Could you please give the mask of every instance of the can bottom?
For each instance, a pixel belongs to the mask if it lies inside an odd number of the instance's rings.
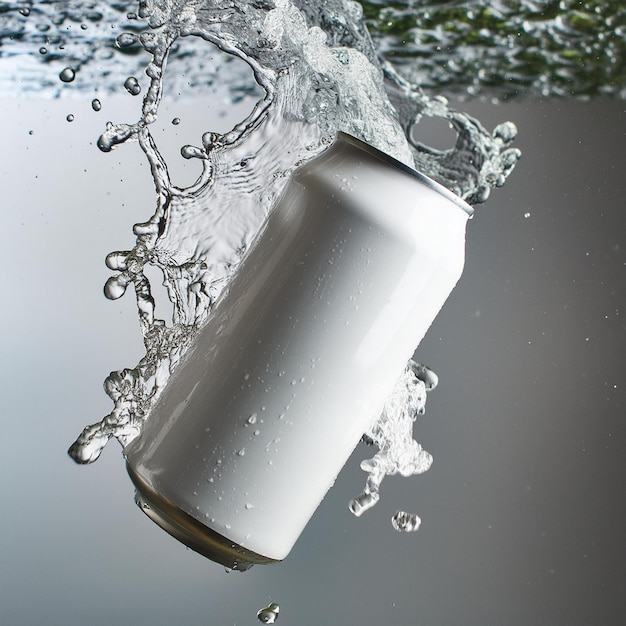
[[[217,563],[234,570],[244,571],[256,564],[265,564],[279,562],[251,551],[237,544],[203,524],[182,510],[169,500],[157,492],[127,464],[127,470],[136,488],[136,494],[135,501],[144,513],[164,530],[191,549]]]

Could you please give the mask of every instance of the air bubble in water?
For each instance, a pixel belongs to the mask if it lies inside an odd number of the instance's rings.
[[[134,76],[130,76],[125,80],[124,86],[129,93],[134,96],[138,95],[141,91],[141,87],[138,81]]]
[[[39,48],[39,53],[43,55],[47,54],[48,51],[47,48],[42,46],[42,47]]]
[[[422,520],[415,514],[402,511],[397,511],[391,519],[394,529],[400,532],[414,532],[418,530]]]
[[[72,82],[75,78],[75,72],[72,68],[68,67],[66,67],[60,72],[59,77],[62,82],[68,83]]]
[[[102,106],[100,100],[98,99],[93,99],[91,103],[91,106],[93,110],[97,112],[101,110]]]
[[[180,118],[176,117],[172,119],[172,125],[176,125],[175,126],[180,124]]]
[[[270,603],[268,606],[258,611],[257,617],[262,623],[267,624],[273,624],[277,620],[280,608],[277,603]]]
[[[66,120],[69,122],[73,122],[75,118],[73,114],[69,114],[66,116]]]

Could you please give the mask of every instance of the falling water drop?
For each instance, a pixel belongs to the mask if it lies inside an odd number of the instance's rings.
[[[257,617],[262,623],[267,624],[273,624],[277,620],[280,608],[277,603],[270,603],[268,606],[258,611]]]
[[[414,532],[418,530],[422,520],[415,514],[402,511],[397,511],[391,519],[394,529],[400,532]]]
[[[68,83],[72,82],[75,78],[75,72],[72,68],[68,67],[66,67],[60,72],[59,77],[62,82]]]
[[[102,106],[100,100],[98,99],[93,99],[91,103],[91,106],[93,110],[97,112],[101,110]]]
[[[138,40],[137,36],[132,33],[125,32],[119,35],[116,39],[116,44],[118,48],[124,48],[129,47],[135,44]]]
[[[141,91],[141,87],[138,81],[134,76],[130,76],[125,80],[124,86],[129,93],[134,96],[138,95]]]

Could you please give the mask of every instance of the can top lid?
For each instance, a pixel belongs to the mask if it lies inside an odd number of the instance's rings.
[[[421,183],[427,186],[448,199],[468,214],[471,219],[474,213],[474,208],[461,198],[446,187],[420,172],[380,150],[357,138],[342,131],[337,134],[337,141],[344,141],[351,144],[399,169],[405,171],[406,173],[419,179]]]

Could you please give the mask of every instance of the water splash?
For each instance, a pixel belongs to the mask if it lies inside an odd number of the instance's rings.
[[[70,455],[79,463],[95,462],[111,436],[125,446],[139,435],[154,403],[245,254],[294,169],[324,151],[339,130],[352,134],[436,179],[473,203],[485,200],[491,188],[503,184],[520,154],[509,146],[517,134],[511,122],[500,125],[490,134],[475,120],[451,109],[443,97],[430,97],[387,65],[381,66],[363,21],[360,5],[349,0],[304,1],[266,0],[223,2],[215,0],[148,0],[140,3],[139,14],[150,26],[137,39],[151,58],[145,70],[149,83],[144,96],[141,119],[134,123],[109,123],[97,144],[106,153],[124,143],[137,142],[150,164],[156,190],[156,212],[133,229],[137,240],[132,249],[109,253],[105,263],[114,272],[105,285],[105,296],[114,300],[133,287],[146,354],[135,367],[112,372],[103,383],[115,407],[102,421],[86,427],[70,449]],[[157,118],[169,53],[193,37],[248,64],[262,93],[251,114],[223,135],[207,130],[195,144],[181,147],[182,156],[201,162],[201,174],[191,187],[176,187],[149,127]],[[366,434],[381,450],[362,466],[369,472],[365,493],[354,500],[353,511],[358,515],[375,502],[383,476],[394,473],[415,474],[427,470],[432,458],[411,438],[414,417],[423,411],[426,390],[437,384],[435,375],[411,361],[389,400],[379,422]],[[434,151],[415,140],[422,116],[438,116],[451,121],[458,134],[457,145],[449,151]],[[174,313],[170,324],[156,317],[151,285],[144,271],[149,264],[160,269]]]
[[[429,469],[432,463],[432,457],[413,437],[413,427],[418,415],[424,415],[427,393],[436,387],[438,379],[434,372],[425,366],[410,360],[394,388],[383,409],[381,416],[364,435],[365,442],[376,445],[380,450],[370,459],[362,461],[361,468],[368,473],[364,491],[350,502],[349,508],[354,515],[358,517],[377,503],[380,497],[380,485],[385,477],[399,474],[406,477],[423,473]]]
[[[447,93],[509,97],[517,95],[583,97],[598,95],[626,98],[626,6],[622,0],[511,0],[486,3],[482,0],[456,0],[452,2],[429,0],[362,0],[365,22],[375,39],[377,54],[401,70],[413,82],[435,92],[445,89]],[[140,37],[148,28],[142,12],[136,10],[136,0],[49,0],[37,3],[27,0],[23,2],[5,2],[0,17],[0,61],[8,61],[0,72],[0,93],[12,95],[17,77],[23,90],[56,94],[68,92],[49,69],[63,63],[80,70],[81,80],[73,86],[72,93],[87,92],[97,85],[102,95],[119,89],[117,77],[135,75],[145,66]],[[180,51],[174,45],[169,56],[180,62],[184,70],[173,81],[185,76],[204,88],[226,81],[233,95],[250,93],[250,85],[245,76],[220,62],[207,65],[201,52]],[[237,13],[242,3],[232,3],[232,11]],[[50,53],[43,56],[35,51],[41,47]],[[100,71],[104,62],[108,72]],[[184,79],[176,87],[184,87]]]

